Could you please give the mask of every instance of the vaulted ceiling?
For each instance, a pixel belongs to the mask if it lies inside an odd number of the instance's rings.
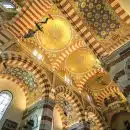
[[[55,73],[61,78],[66,81],[65,83],[75,87],[78,91],[86,90],[96,95],[100,92],[106,89],[110,89],[112,87],[110,78],[107,72],[103,69],[102,64],[102,60],[112,53],[130,39],[130,21],[129,10],[126,3],[122,0],[118,1],[114,0],[63,0],[55,0],[51,1],[45,0],[32,0],[34,1],[28,0],[25,4],[18,0],[13,0],[14,4],[19,6],[13,17],[12,14],[10,20],[5,19],[1,19],[0,42],[0,47],[1,51],[12,51],[17,52],[24,53],[30,57],[41,66],[45,66],[54,73]],[[36,30],[35,22],[45,21],[46,18],[51,16],[52,16],[52,20],[51,17],[46,24],[42,24],[43,32],[39,31],[35,33],[34,37],[28,38],[24,38],[24,35],[27,34],[29,29]],[[14,70],[16,75],[22,74],[29,73],[25,71],[21,71],[20,68],[11,68],[9,72],[12,74]],[[11,10],[8,10],[5,16],[10,16]],[[30,82],[25,80],[28,84],[32,86]],[[30,80],[33,80],[32,76]],[[3,15],[1,11],[1,16]],[[116,86],[113,82],[114,86]]]

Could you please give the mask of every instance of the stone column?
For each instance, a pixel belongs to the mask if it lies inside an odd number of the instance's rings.
[[[55,102],[53,100],[48,98],[49,99],[45,99],[43,102],[43,110],[41,120],[40,126],[40,130],[52,130],[53,115],[53,108],[54,110]]]
[[[129,42],[123,46],[109,56],[108,58],[104,59],[104,62],[106,70],[108,71],[111,77],[115,82],[116,83],[119,85],[120,89],[126,97],[129,103],[130,103],[130,42]]]

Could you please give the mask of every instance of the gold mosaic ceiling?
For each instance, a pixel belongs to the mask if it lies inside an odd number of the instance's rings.
[[[102,70],[101,64],[100,62],[89,48],[84,41],[75,30],[71,24],[56,6],[53,6],[48,14],[51,14],[53,18],[48,20],[47,24],[42,25],[43,27],[43,32],[38,31],[33,38],[25,39],[20,40],[20,45],[25,49],[32,55],[33,51],[36,50],[43,55],[43,60],[37,62],[42,62],[42,64],[47,66],[50,69],[56,72],[61,78],[65,79],[65,76],[67,76],[71,79],[74,86],[81,87],[88,87],[91,91],[96,90],[96,91],[100,90],[108,85],[110,81],[109,76],[102,71],[98,76],[97,72]],[[93,0],[87,3],[85,0],[80,0],[80,2],[76,1],[75,4],[73,0],[69,2],[72,2],[73,7],[77,9],[77,13],[79,10],[79,15],[84,16],[90,18],[86,23],[86,25],[94,35],[99,41],[103,48],[107,50],[115,42],[117,42],[117,39],[120,39],[121,34],[124,38],[128,34],[130,30],[130,26],[126,25],[123,21],[122,22],[111,7],[103,1],[97,1],[98,5],[93,3]],[[88,15],[82,13],[85,8],[90,9]],[[97,83],[98,77],[101,82],[105,84]],[[45,19],[49,15],[45,15],[41,21]],[[98,15],[91,11],[95,11],[99,13]],[[94,9],[100,9],[99,12]],[[95,19],[92,21],[91,17]],[[94,74],[94,78],[89,78],[93,76]],[[95,25],[98,25],[97,29]],[[82,7],[79,9],[76,8]],[[99,21],[99,19],[103,21]]]
[[[104,89],[105,86],[106,88],[109,84],[110,82],[111,84],[111,80],[108,74],[104,73],[100,73],[98,74],[93,76],[88,80],[90,81],[87,81],[85,85],[86,85],[86,88],[87,86],[89,90],[92,91],[98,92],[100,90]]]
[[[72,36],[71,26],[70,25],[68,21],[62,17],[58,16],[53,16],[53,19],[55,20],[49,19],[49,20],[47,24],[43,25],[44,31],[45,32],[40,32],[40,31],[38,32],[37,37],[39,43],[39,47],[40,46],[45,49],[52,51],[57,51],[63,49],[70,43]]]
[[[38,31],[32,38],[26,39],[18,39],[20,46],[30,54],[35,60],[37,62],[41,65],[46,66],[55,73],[59,76],[65,80],[65,77],[68,78],[67,81],[71,80],[72,81],[69,87],[76,87],[80,89],[80,90],[84,90],[88,89],[90,91],[85,91],[82,95],[86,98],[88,94],[87,92],[91,91],[93,93],[96,95],[100,91],[108,87],[111,82],[110,78],[106,72],[102,69],[100,61],[98,60],[83,39],[79,35],[71,24],[56,6],[54,5],[49,13],[52,15],[53,19],[49,19],[48,23],[43,25],[43,32]],[[121,21],[117,17],[117,21],[113,20],[113,16],[108,8],[103,9],[104,3],[99,3],[98,7],[92,3],[94,0],[89,0],[90,3],[81,5],[84,7],[90,7],[90,11],[87,17],[96,18],[93,20],[89,19],[89,25],[86,21],[86,25],[94,35],[98,39],[100,44],[107,50],[118,39],[123,35],[125,37],[130,32],[130,27]],[[97,7],[97,9],[102,8],[104,12],[108,14],[103,17],[102,16],[102,9],[100,14],[91,13],[91,11],[94,11],[93,7]],[[108,21],[104,21],[107,22],[103,24],[97,20],[102,17],[101,21],[104,19],[106,20],[107,16],[111,17],[108,25],[107,24]],[[42,55],[43,58],[38,59],[34,54],[34,50],[38,54]],[[48,15],[46,14],[41,21],[45,19]],[[94,25],[98,26],[98,28],[93,28],[93,24]],[[85,2],[87,0],[78,0],[81,2]],[[73,6],[75,6],[74,0],[70,0],[73,2]],[[83,16],[81,11],[79,15]],[[26,82],[31,86],[33,84]],[[95,21],[98,22],[97,24],[93,23]],[[36,93],[40,95],[40,91]],[[32,101],[34,96],[32,93]],[[50,79],[53,77],[49,75]],[[25,29],[21,31],[23,33]],[[119,25],[121,26],[116,26],[116,24]],[[74,121],[71,119],[72,123]],[[103,32],[101,29],[104,29]],[[16,51],[16,48],[13,49]],[[114,16],[116,15],[114,12]],[[110,22],[114,22],[111,24]],[[100,25],[102,28],[100,29]],[[106,29],[111,28],[108,30]],[[56,82],[59,83],[59,81]],[[78,91],[81,92],[83,91]]]
[[[75,0],[70,2],[72,3],[72,4],[75,9],[75,11],[76,9],[79,16],[80,16],[85,23],[87,27],[91,31],[98,42],[99,42],[106,52],[111,53],[113,48],[114,44],[116,44],[118,49],[119,43],[126,39],[128,38],[126,37],[130,35],[130,26],[125,23],[125,20],[121,20],[120,18],[115,11],[111,6],[113,6],[109,4],[110,0]],[[124,10],[121,11],[121,8],[117,9],[117,13],[118,11],[120,16],[122,13],[122,18],[127,19],[128,15],[124,12],[126,11],[129,15],[130,13],[129,4],[129,0],[119,0],[119,3],[120,5]],[[118,7],[114,6],[114,4],[118,1],[112,3],[115,8],[115,9]],[[119,6],[118,4],[117,6]]]
[[[96,64],[96,59],[92,52],[88,49],[86,48],[81,48],[75,51],[70,54],[66,61],[66,66],[67,70],[73,73],[84,73],[88,72],[94,68]]]

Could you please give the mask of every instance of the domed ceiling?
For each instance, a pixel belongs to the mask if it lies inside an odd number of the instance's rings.
[[[43,28],[44,31],[43,32],[39,31],[37,35],[37,40],[38,38],[39,45],[45,49],[52,51],[56,51],[60,50],[64,48],[70,43],[72,35],[71,27],[68,21],[62,17],[57,16],[53,16],[53,20],[51,19],[48,20],[47,24],[44,25]]]
[[[81,49],[75,51],[71,54],[69,56],[66,61],[66,67],[70,72],[75,73],[85,73],[92,70],[94,67],[96,63],[96,59],[95,57],[89,49],[85,48],[81,48]]]
[[[93,29],[94,30],[95,30],[97,35],[99,35],[99,37],[104,38],[105,38],[109,35],[111,31],[114,31],[120,27],[118,26],[120,26],[118,17],[110,10],[108,6],[104,1],[105,0],[88,0],[90,1],[86,0],[84,0],[78,1],[80,0],[75,0],[78,8],[79,8],[79,10],[85,19],[88,23]]]
[[[125,43],[121,41],[125,40],[129,36],[130,28],[129,24],[127,24],[126,25],[126,21],[129,23],[129,15],[126,14],[126,12],[130,14],[129,4],[129,0],[118,0],[120,1],[114,0],[73,0],[73,3],[72,0],[69,2],[72,3],[73,7],[74,9],[75,7],[75,11],[80,17],[85,24],[87,28],[92,33],[94,37],[101,45],[106,52],[110,54],[114,50],[119,48],[121,44],[123,44]],[[123,11],[120,7],[121,4],[121,6],[124,10]],[[74,25],[75,27],[78,25]]]
[[[36,0],[36,5],[33,3],[30,4],[25,13],[23,12],[22,18],[21,15],[15,19],[17,22],[12,22],[13,26],[9,25],[14,32],[16,33],[16,37],[23,52],[26,52],[27,56],[33,58],[38,65],[42,67],[47,68],[47,72],[52,71],[48,75],[50,80],[54,87],[60,84],[64,84],[64,82],[58,81],[57,78],[62,78],[68,86],[66,86],[76,90],[75,92],[80,95],[83,91],[80,90],[85,90],[85,91],[82,96],[85,97],[84,99],[92,101],[91,97],[88,97],[88,91],[85,89],[88,89],[92,92],[96,93],[101,90],[107,87],[111,81],[110,77],[105,72],[102,68],[100,61],[96,57],[88,46],[88,41],[95,41],[95,39],[100,40],[96,43],[92,42],[90,47],[95,46],[94,50],[97,51],[98,45],[101,45],[105,52],[112,44],[115,45],[116,40],[123,35],[124,37],[129,33],[130,27],[124,26],[125,23],[119,18],[111,7],[105,0],[75,0],[76,3],[82,17],[80,23],[79,21],[78,26],[82,26],[82,22],[85,21],[85,25],[82,31],[84,31],[85,27],[89,30],[85,36],[90,38],[92,33],[92,40],[88,39],[84,40],[75,30],[68,19],[61,12],[56,6],[52,4],[48,5],[51,9],[49,10],[45,7],[41,9],[40,3]],[[69,125],[71,125],[77,120],[76,113],[75,109],[71,109],[72,105],[67,101],[65,97],[62,93],[57,100],[65,112],[64,114]],[[30,87],[34,87],[38,84],[35,81],[35,77],[32,76],[32,74],[18,68],[12,68],[9,70],[8,68],[8,73],[13,76],[17,76],[20,80],[22,76],[24,82]],[[35,30],[36,28],[34,23],[37,22],[43,21],[47,18],[49,18],[48,22],[46,24],[42,24],[43,32],[39,30],[35,32]],[[36,94],[32,93],[30,95],[31,99],[30,102],[38,98],[42,93],[41,89],[38,89]],[[27,39],[23,38],[22,36],[27,33],[30,28],[34,31],[34,37],[30,37]],[[72,84],[67,84],[64,78],[67,78],[67,81],[72,81]],[[29,22],[30,19],[32,26],[30,27],[24,25],[30,25],[25,23]],[[38,57],[33,54],[34,50],[36,50]],[[53,18],[51,20],[48,14],[49,12]],[[39,55],[45,58],[39,60]],[[68,0],[68,2],[73,1],[75,6],[74,0]],[[18,40],[18,38],[22,33],[23,34]],[[44,9],[48,11],[44,13]],[[79,19],[75,16],[78,20],[77,19],[76,23]],[[33,12],[35,15],[37,16],[33,16]],[[32,63],[30,62],[28,66]],[[53,85],[53,80],[55,82]],[[68,10],[70,9],[68,6]],[[32,13],[32,15],[28,15]],[[80,32],[81,30],[77,30]],[[14,50],[16,51],[16,47]],[[70,117],[74,117],[74,119]],[[39,7],[37,5],[38,3]],[[102,73],[96,73],[101,72]],[[39,77],[39,75],[36,76]]]
[[[110,5],[102,0],[97,1],[91,0],[71,0],[67,2],[73,2],[72,6],[77,9],[77,12],[81,14],[81,18],[85,23],[86,27],[90,32],[86,33],[86,38],[91,34],[93,35],[91,40],[89,39],[84,40],[75,30],[75,29],[67,18],[61,12],[56,6],[52,6],[48,13],[52,16],[52,20],[47,13],[43,15],[42,19],[39,19],[37,22],[45,21],[46,17],[50,19],[46,23],[41,25],[44,31],[37,31],[32,38],[25,39],[23,38],[20,43],[21,46],[28,51],[28,52],[40,65],[44,65],[51,70],[57,74],[65,81],[66,76],[68,81],[72,80],[72,85],[80,88],[84,87],[84,86],[93,91],[100,90],[107,86],[109,84],[110,80],[108,76],[104,74],[97,75],[97,72],[102,68],[100,61],[96,57],[88,46],[87,40],[93,41],[96,39],[100,39],[100,41],[96,41],[93,46],[95,46],[95,51],[100,46],[97,46],[101,43],[104,50],[108,48],[116,41],[115,39],[121,37],[116,34],[117,32],[121,35],[125,36],[129,32],[129,28],[125,27],[127,29],[124,34],[124,27],[118,16],[116,14],[112,9]],[[39,54],[43,56],[43,60],[38,60],[36,56],[32,54],[35,49]],[[35,31],[36,27],[34,26],[31,30]],[[114,37],[105,38],[109,35]],[[82,20],[78,25],[79,27],[82,22]],[[35,20],[32,22],[36,22]],[[120,27],[121,25],[121,29],[119,29]],[[93,78],[89,77],[93,76]],[[112,34],[115,33],[115,35]],[[84,32],[84,27],[83,30]]]
[[[111,80],[108,74],[104,73],[100,73],[98,74],[97,74],[92,77],[86,82],[85,87],[86,87],[90,90],[94,92],[94,91],[98,91],[97,92],[103,89],[108,86],[111,81]]]

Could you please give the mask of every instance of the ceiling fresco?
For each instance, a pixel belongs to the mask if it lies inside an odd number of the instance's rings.
[[[94,69],[100,67],[96,60],[96,58],[90,50],[85,48],[80,48],[80,49],[75,51],[71,54],[69,56],[66,61],[66,66],[67,70],[71,72],[72,73],[84,73],[92,71],[92,69]]]
[[[71,27],[67,20],[62,17],[58,16],[53,16],[53,20],[51,19],[49,19],[47,24],[43,25],[44,31],[45,32],[41,32],[39,31],[36,36],[38,40],[39,46],[40,46],[45,49],[52,51],[57,51],[65,48],[70,42],[72,38],[72,32]]]
[[[78,1],[80,0],[75,0],[76,3],[80,11],[80,12],[86,20],[88,24],[92,27],[92,29],[96,31],[96,34],[100,36],[101,38],[105,38],[110,35],[108,34],[113,31],[114,31],[120,27],[119,19],[114,13],[114,11],[110,10],[109,6],[105,3],[105,0],[84,0]]]
[[[82,39],[73,28],[69,22],[67,20],[55,6],[54,6],[51,11],[51,15],[54,19],[49,19],[47,23],[43,25],[43,32],[39,31],[32,38],[24,39],[20,40],[20,45],[26,50],[30,53],[32,53],[34,49],[35,50],[36,50],[43,55],[44,59],[44,60],[40,62],[45,65],[49,68],[55,70],[58,75],[64,80],[65,80],[66,75],[72,82],[72,84],[77,85],[78,82],[83,78],[84,74],[86,74],[96,69],[101,68],[101,64],[100,62],[95,56],[91,50],[87,47],[85,43]],[[45,16],[41,21],[45,19],[45,18],[49,16]]]
[[[130,28],[129,24],[127,24],[122,20],[120,18],[112,8],[108,1],[106,0],[71,0],[70,2],[73,6],[73,7],[81,18],[85,22],[86,26],[94,36],[98,42],[99,42],[106,52],[110,54],[114,49],[112,48],[116,48],[116,49],[121,46],[120,45],[119,43],[125,39],[130,35]],[[128,8],[125,4],[129,2],[126,2],[120,0],[121,6],[125,6],[126,8],[123,9],[128,10]],[[115,43],[117,47],[114,47]],[[123,17],[127,14],[123,14],[125,15],[121,17]],[[121,14],[123,12],[122,10]],[[118,10],[117,12],[119,12]]]
[[[73,85],[79,87],[87,86],[92,92],[97,91],[106,87],[109,81],[107,74],[102,74],[102,77],[95,73],[101,68],[101,63],[79,35],[61,12],[56,6],[52,6],[51,11],[50,9],[49,13],[52,17],[50,19],[48,14],[44,15],[40,21],[41,22],[48,18],[48,22],[42,25],[43,31],[37,31],[33,37],[27,39],[21,38],[17,39],[21,50],[25,50],[35,60],[40,64],[44,65],[51,70],[56,72],[64,81],[67,77],[67,81],[71,81],[69,85]],[[124,26],[122,25],[124,24],[110,7],[106,1],[102,0],[99,1],[95,0],[79,0],[81,1],[75,0],[76,1],[70,0],[75,9],[79,8],[78,10],[81,16],[85,18],[86,25],[101,43],[104,48],[109,48],[113,42],[115,42],[119,39],[121,35],[125,37],[127,33],[128,34],[130,27]],[[43,56],[42,60],[38,60],[33,54],[35,50],[36,51]],[[91,75],[95,75],[95,79],[86,82],[91,76]],[[96,83],[102,81],[103,78],[107,83],[104,82],[100,83]],[[37,29],[34,26],[33,30]],[[125,33],[123,32],[125,27]],[[32,86],[31,83],[27,83]],[[93,82],[95,85],[91,85]],[[80,85],[83,82],[81,86]]]
[[[111,54],[114,50],[110,49],[114,46],[124,38],[130,40],[125,37],[130,35],[130,26],[120,19],[120,18],[110,5],[109,6],[108,0],[68,0],[72,5],[78,16],[81,17],[81,21],[78,26],[83,22],[85,22],[85,26],[89,32],[85,34],[93,41],[93,39],[96,43],[89,46],[88,39],[84,40],[76,30],[72,23],[64,13],[57,6],[52,3],[49,5],[39,9],[40,3],[39,5],[38,0],[34,0],[32,5],[31,0],[27,1],[30,2],[25,6],[25,1],[16,0],[15,2],[22,8],[22,6],[26,7],[17,17],[14,16],[18,13],[14,13],[10,14],[0,9],[0,26],[5,21],[7,22],[4,26],[14,37],[13,42],[17,44],[11,46],[4,51],[12,52],[16,52],[27,57],[31,59],[28,63],[25,58],[25,68],[28,67],[28,69],[33,68],[37,74],[35,77],[32,72],[17,66],[16,64],[20,58],[20,63],[24,61],[21,57],[14,59],[10,62],[10,58],[8,64],[12,61],[13,66],[9,66],[2,72],[3,76],[7,74],[13,77],[16,77],[30,89],[29,94],[30,99],[28,102],[29,106],[42,98],[43,94],[43,86],[45,87],[45,91],[49,92],[51,87],[53,87],[54,91],[57,87],[59,89],[60,93],[53,92],[56,100],[56,104],[63,110],[64,119],[66,126],[71,126],[75,123],[79,122],[76,111],[79,111],[74,108],[82,108],[78,110],[81,111],[81,117],[82,115],[83,109],[88,110],[87,108],[91,106],[95,109],[89,113],[90,118],[95,120],[94,114],[96,105],[99,107],[104,107],[104,98],[113,94],[113,96],[116,92],[123,93],[117,89],[118,85],[111,81],[111,79],[109,75],[104,68],[101,57],[97,57],[92,50],[91,46],[95,46],[95,48],[101,47],[97,45],[101,45],[104,51],[107,55]],[[0,37],[4,39],[7,43],[11,41],[5,34],[0,31]],[[32,36],[27,38],[24,37],[24,34],[28,33],[31,29]],[[46,78],[43,83],[42,81],[43,76],[41,70],[42,67],[44,72],[48,75],[45,75]],[[2,51],[0,51],[1,60],[8,60],[9,56],[5,55],[3,59],[1,57]],[[99,128],[92,127],[91,130],[99,130]],[[45,23],[40,26],[36,23]],[[47,19],[48,17],[48,22],[42,22]],[[8,24],[8,20],[11,20],[10,24]],[[36,78],[39,79],[39,82],[36,81]],[[34,63],[38,64],[33,66],[33,62]],[[42,4],[43,0],[39,0]],[[63,85],[66,87],[58,87]],[[87,113],[85,119],[88,116]],[[11,19],[14,17],[13,21]],[[17,61],[15,64],[15,59]],[[31,67],[29,66],[31,63]]]

